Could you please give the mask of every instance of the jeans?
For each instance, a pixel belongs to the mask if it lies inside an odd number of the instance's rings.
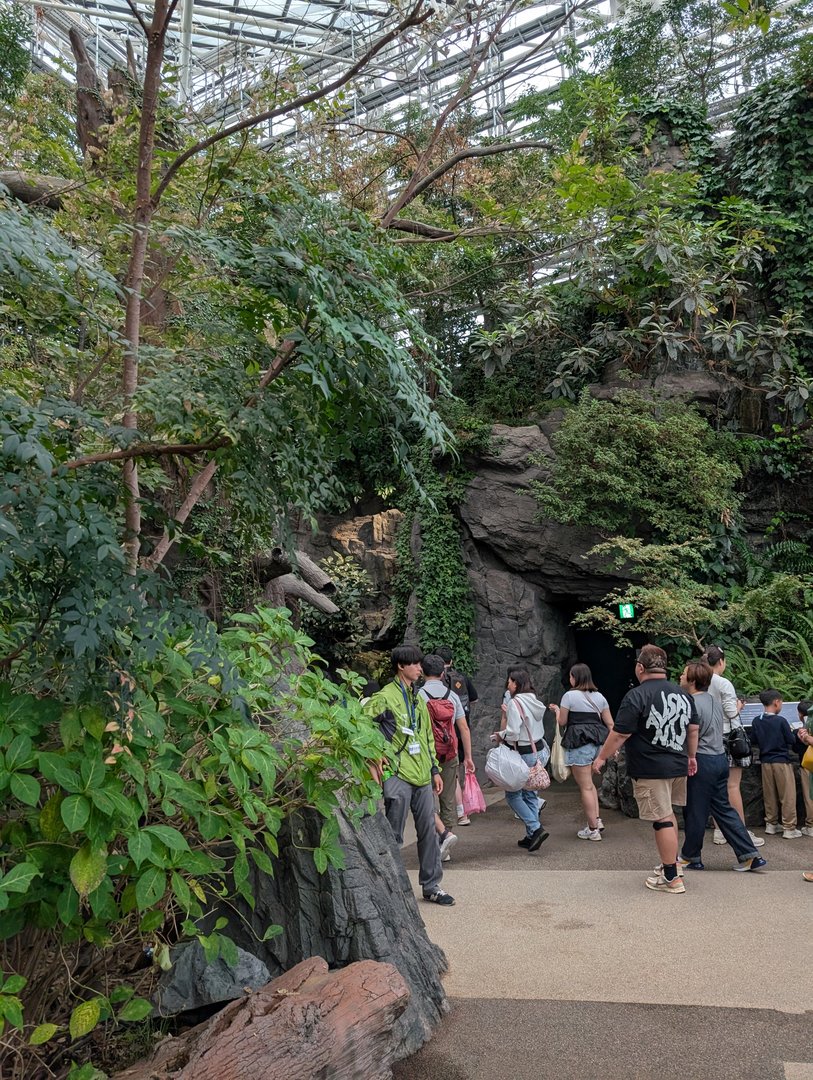
[[[383,785],[385,815],[392,828],[399,847],[403,845],[403,835],[409,811],[412,810],[417,836],[417,850],[419,862],[419,881],[424,895],[431,893],[438,887],[443,876],[442,871],[439,842],[435,824],[434,797],[431,784],[414,786],[396,776],[387,779]]]
[[[729,802],[727,788],[729,767],[726,755],[697,754],[697,773],[687,781],[687,802],[684,810],[685,832],[682,855],[690,861],[700,861],[706,825],[710,812],[740,863],[758,855],[744,824]]]
[[[519,816],[525,825],[527,837],[531,837],[540,828],[539,817],[539,805],[537,792],[524,789],[518,791],[505,793],[506,799],[513,812]],[[529,767],[536,763],[540,755],[533,753],[521,753],[523,760]]]

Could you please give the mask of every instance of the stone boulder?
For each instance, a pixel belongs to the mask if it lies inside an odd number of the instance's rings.
[[[232,1001],[266,985],[271,977],[267,966],[256,957],[242,949],[238,949],[238,963],[232,969],[222,957],[208,963],[200,942],[194,941],[173,950],[171,954],[172,968],[161,975],[154,999],[157,1016],[169,1016]]]
[[[264,962],[274,977],[312,956],[323,956],[331,968],[340,968],[364,959],[390,964],[400,972],[410,990],[409,1002],[393,1023],[393,1053],[396,1060],[415,1052],[429,1039],[449,1006],[440,980],[447,967],[444,952],[429,940],[391,828],[382,813],[368,814],[355,823],[339,811],[339,838],[347,861],[343,871],[331,867],[319,875],[311,853],[319,843],[321,819],[315,812],[307,812],[287,821],[279,837],[280,857],[275,861],[273,878],[253,867],[250,885],[256,902],[253,910],[238,900],[236,913],[227,906],[214,912],[210,918],[226,917],[230,923],[224,930],[236,944]],[[264,943],[261,939],[270,924],[283,925],[285,933]]]
[[[335,1077],[344,1080],[390,1080],[394,1049],[393,1026],[406,1007],[410,996],[406,983],[393,966],[366,960],[332,972],[323,958],[315,957],[303,962],[243,1000],[233,1002],[209,1021],[161,1044],[151,1058],[118,1074],[119,1080],[157,1080],[164,1077],[176,1080],[254,1080],[261,1076],[273,1080],[311,1080],[315,1077]]]

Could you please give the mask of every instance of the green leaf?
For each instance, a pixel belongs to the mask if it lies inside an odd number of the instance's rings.
[[[7,994],[17,994],[24,988],[28,981],[26,978],[17,974],[12,974],[4,981],[2,988],[2,993]]]
[[[85,791],[92,789],[101,787],[105,779],[105,767],[101,755],[95,754],[90,758],[85,758],[82,762],[80,769]]]
[[[129,854],[138,869],[143,862],[149,859],[152,855],[152,845],[149,837],[145,830],[139,832],[128,838],[127,844]]]
[[[5,752],[6,767],[10,773],[28,764],[32,755],[32,741],[28,736],[20,734],[15,737]]]
[[[143,832],[155,837],[163,843],[169,850],[176,851],[188,851],[188,842],[179,831],[171,827],[162,825],[152,825],[145,828]]]
[[[151,933],[163,925],[165,918],[163,911],[159,910],[153,910],[147,912],[142,919],[139,928],[142,933],[147,934]]]
[[[318,872],[322,874],[326,871],[328,864],[328,859],[326,853],[321,847],[317,847],[313,852],[314,863]]]
[[[139,910],[144,910],[157,904],[163,897],[166,890],[166,874],[155,867],[149,867],[141,876],[136,884],[136,902]]]
[[[84,795],[76,794],[67,797],[62,803],[60,809],[61,818],[69,832],[73,833],[82,829],[87,822],[90,815],[90,803]]]
[[[71,881],[80,897],[86,897],[96,889],[104,879],[107,873],[107,852],[105,848],[93,850],[89,842],[83,845],[72,858],[69,869],[69,874]]]
[[[281,935],[284,929],[281,925],[275,924],[271,924],[266,929],[261,939],[264,942],[272,939]]]
[[[9,893],[25,893],[29,887],[34,878],[42,875],[42,871],[32,862],[23,862],[12,867],[0,880],[0,890]]]
[[[59,1030],[58,1025],[51,1023],[44,1023],[37,1026],[32,1033],[29,1039],[29,1044],[34,1046],[41,1045],[50,1040],[56,1033]]]
[[[150,1001],[143,998],[132,998],[119,1012],[117,1018],[120,1021],[136,1022],[144,1019],[151,1014],[153,1007]]]
[[[79,911],[79,897],[76,890],[71,885],[66,885],[57,900],[57,913],[60,920],[65,926],[69,926],[76,917]]]
[[[87,1001],[83,1002],[74,1009],[70,1017],[69,1028],[71,1039],[75,1040],[93,1031],[99,1022],[101,1015],[101,1006],[98,997]]]
[[[21,802],[29,806],[36,806],[39,802],[41,791],[39,782],[32,775],[25,773],[14,773],[11,777],[10,785],[13,795]]]
[[[97,739],[101,739],[106,725],[106,719],[103,713],[97,708],[93,706],[85,706],[80,711],[80,720],[83,727],[92,736]]]
[[[74,708],[70,708],[65,711],[60,719],[59,725],[61,738],[64,746],[68,749],[81,742],[82,738],[82,726],[78,709]]]
[[[48,841],[56,841],[62,835],[64,828],[61,816],[61,805],[63,798],[62,793],[56,793],[49,798],[40,812],[39,819],[39,825],[43,838]]]
[[[7,996],[0,994],[0,1015],[4,1016],[17,1030],[23,1030],[23,1019],[22,1004],[19,998],[11,995]]]

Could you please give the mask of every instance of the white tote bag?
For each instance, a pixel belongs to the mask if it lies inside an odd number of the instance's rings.
[[[485,772],[494,785],[502,790],[512,792],[521,790],[527,783],[530,771],[528,766],[523,760],[521,755],[506,745],[501,743],[488,751],[485,764]]]
[[[565,751],[562,745],[562,729],[557,721],[553,745],[550,757],[550,774],[557,782],[563,782],[567,780],[570,774],[570,767],[565,764]]]

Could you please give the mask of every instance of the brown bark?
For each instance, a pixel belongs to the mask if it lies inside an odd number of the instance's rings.
[[[13,196],[22,202],[46,207],[55,211],[62,206],[62,197],[65,192],[74,188],[78,183],[59,177],[27,173],[17,169],[0,171],[0,184],[6,187]]]
[[[277,578],[274,583],[277,590],[281,589],[286,599],[291,599],[304,602],[325,614],[332,615],[338,614],[339,608],[326,596],[315,589],[304,581],[291,574]]]
[[[127,299],[125,314],[124,335],[127,342],[122,368],[123,427],[135,430],[137,426],[134,399],[138,384],[139,351],[141,328],[141,305],[150,230],[154,210],[151,194],[158,106],[166,33],[177,0],[156,0],[152,20],[147,32],[147,50],[138,143],[139,151],[136,175],[136,196],[131,250],[125,280]],[[126,536],[124,545],[127,569],[133,574],[137,571],[140,547],[141,517],[138,469],[135,459],[128,459],[123,465],[123,479],[126,492],[125,518]]]
[[[392,965],[365,960],[331,972],[322,958],[316,957],[304,961],[247,998],[232,1003],[207,1022],[161,1044],[149,1061],[141,1062],[117,1076],[116,1080],[156,1080],[171,1077],[175,1080],[256,1080],[257,1076],[273,1080],[310,1080],[317,1075],[345,1080],[388,1080],[392,1077],[393,1025],[408,1005],[409,990],[402,976]]]
[[[86,157],[96,151],[101,151],[103,144],[100,132],[102,128],[110,122],[111,116],[102,96],[102,85],[94,64],[88,53],[82,38],[75,28],[71,28],[69,32],[70,43],[76,63],[77,99],[77,112],[76,125],[77,135],[81,150]]]

